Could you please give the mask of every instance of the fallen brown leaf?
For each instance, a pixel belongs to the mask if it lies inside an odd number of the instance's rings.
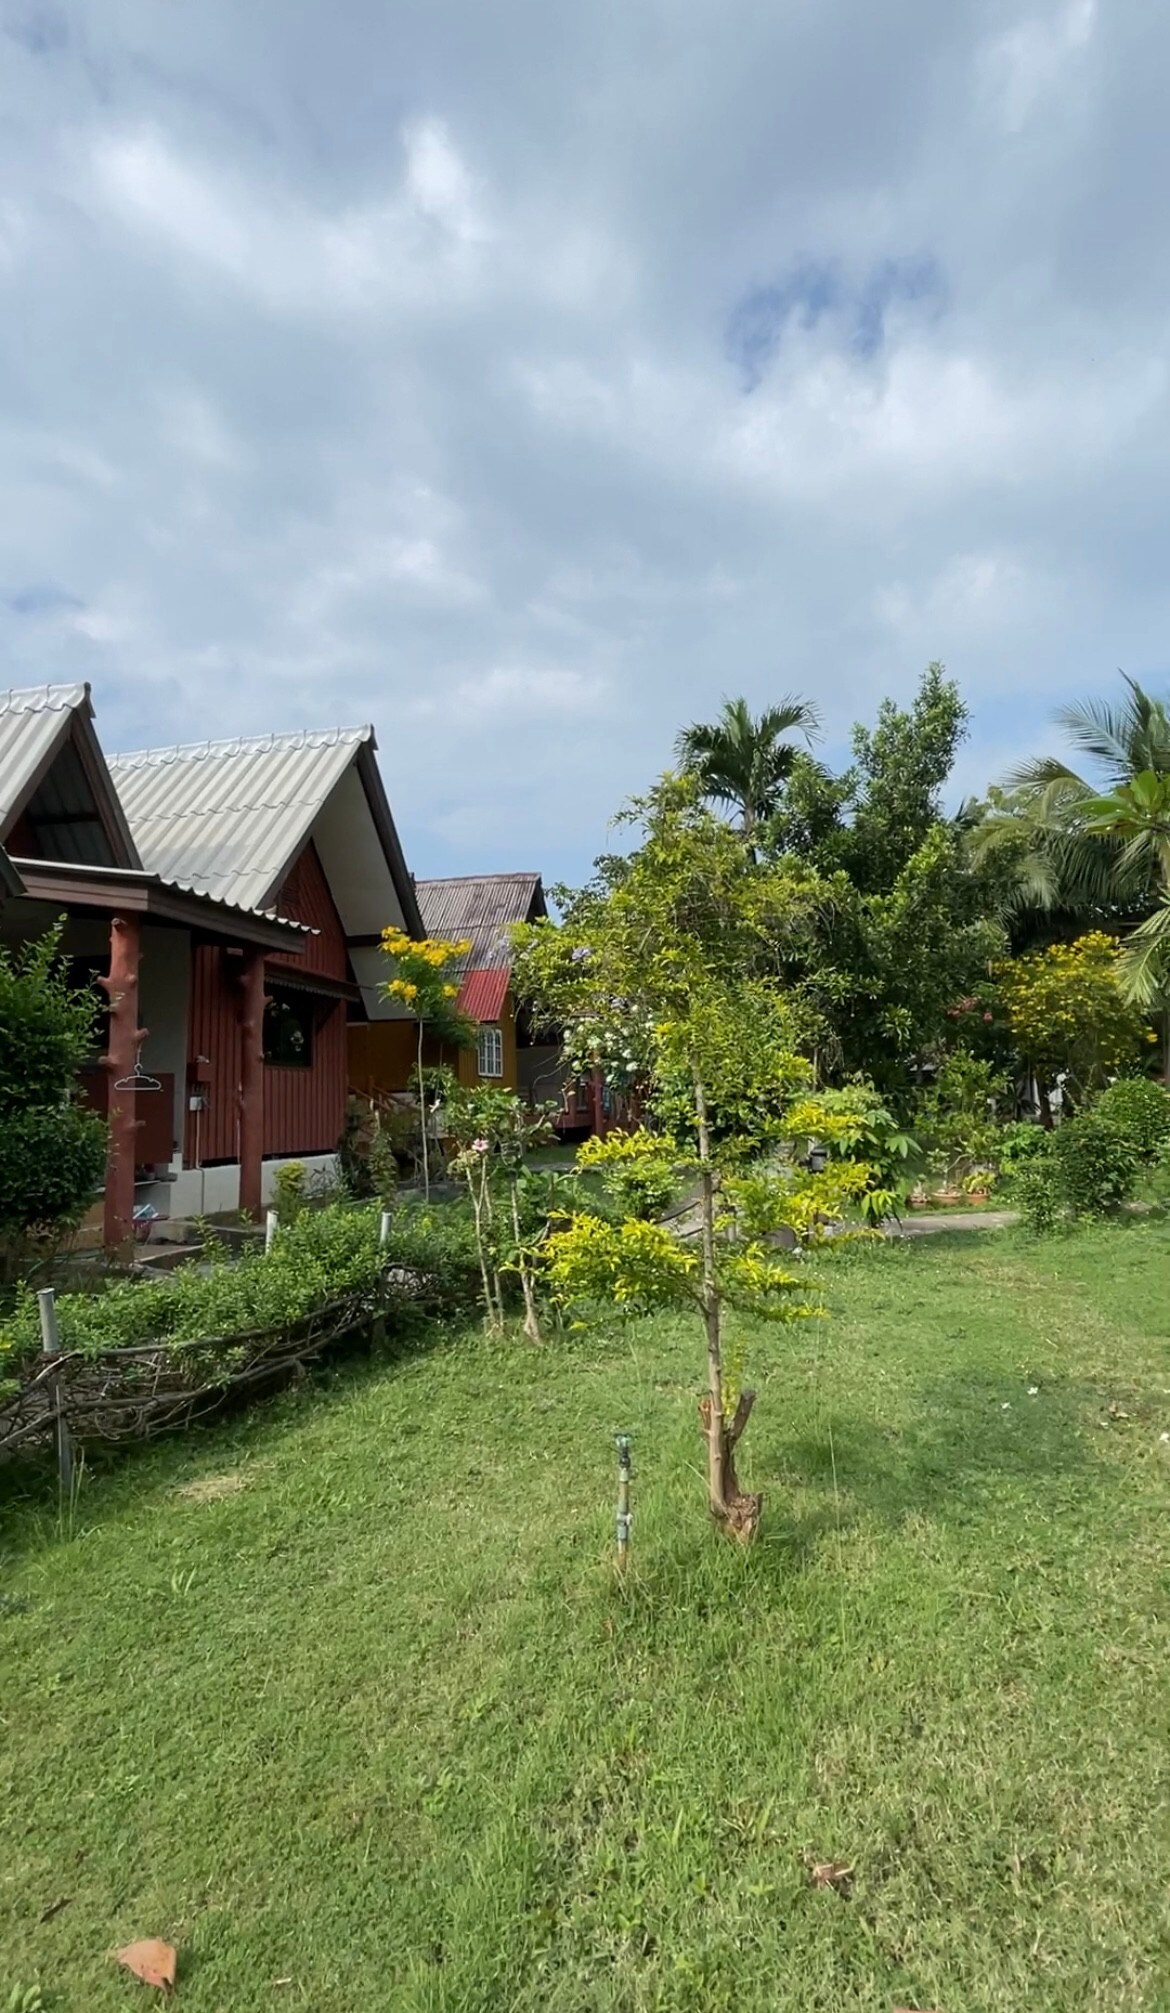
[[[830,1888],[846,1899],[852,1889],[853,1866],[847,1863],[831,1862],[815,1862],[810,1865],[810,1876],[813,1884],[821,1889]]]
[[[174,1989],[177,1957],[174,1947],[160,1939],[145,1939],[121,1948],[116,1954],[117,1961],[144,1983],[168,1993]]]
[[[39,1923],[43,1925],[51,1920],[69,1904],[70,1897],[63,1895],[45,1907],[39,1918]]]

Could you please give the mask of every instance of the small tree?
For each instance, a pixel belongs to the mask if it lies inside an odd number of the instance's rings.
[[[79,1106],[76,1083],[78,1072],[92,1054],[98,1001],[93,991],[72,987],[59,952],[60,929],[16,951],[0,946],[0,1246],[5,1274],[10,1279],[33,1247],[52,1243],[77,1224],[100,1186],[106,1156],[106,1128],[103,1118]]]
[[[729,1183],[784,1140],[784,1112],[812,1074],[799,1051],[800,1013],[783,984],[785,961],[806,939],[825,892],[815,878],[796,867],[761,867],[736,834],[701,804],[697,780],[667,777],[622,816],[641,828],[642,843],[628,858],[603,862],[596,882],[566,903],[563,924],[536,924],[517,932],[516,983],[544,1018],[568,1027],[570,1054],[584,1027],[595,1042],[604,1028],[617,1047],[616,1067],[637,1073],[675,1163],[698,1182],[699,1251],[690,1250],[662,1226],[635,1217],[615,1226],[579,1212],[547,1245],[554,1284],[563,1295],[606,1294],[624,1307],[687,1303],[701,1310],[706,1343],[707,1389],[700,1407],[708,1448],[708,1493],[712,1514],[723,1527],[746,1540],[757,1527],[761,1499],[739,1489],[734,1454],[755,1400],[724,1363],[724,1312],[732,1304],[787,1320],[811,1311],[796,1293],[798,1282],[771,1246],[759,1214],[746,1237],[737,1229]],[[630,1157],[615,1145],[614,1161],[628,1183]]]
[[[1046,1119],[1050,1124],[1045,1086],[1061,1072],[1067,1072],[1081,1099],[1102,1088],[1110,1076],[1133,1067],[1143,1048],[1155,1039],[1141,1012],[1123,996],[1121,948],[1114,937],[1095,931],[1069,944],[1055,944],[1002,965],[998,972],[999,988],[1014,1046],[1040,1087]]]
[[[467,1048],[476,1041],[474,1024],[457,1009],[459,987],[452,977],[453,968],[472,950],[471,942],[427,938],[419,941],[392,925],[382,931],[382,949],[394,962],[395,976],[383,986],[384,995],[407,1005],[417,1019],[417,1051],[416,1080],[421,1122],[421,1153],[425,1196],[429,1201],[430,1187],[428,1083],[423,1065],[424,1036],[428,1028],[440,1042]]]
[[[542,1342],[535,1287],[534,1247],[526,1220],[526,1156],[533,1147],[546,1143],[552,1132],[547,1114],[527,1106],[516,1093],[489,1085],[470,1090],[455,1085],[445,1104],[448,1133],[458,1148],[453,1166],[466,1182],[472,1206],[488,1329],[501,1329],[505,1318],[500,1274],[511,1272],[519,1279],[524,1305],[524,1331],[532,1341]]]

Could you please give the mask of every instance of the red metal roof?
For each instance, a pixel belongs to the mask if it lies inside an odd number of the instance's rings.
[[[510,970],[505,968],[473,969],[465,973],[457,1001],[458,1009],[478,1023],[496,1023],[500,1021],[510,981]]]

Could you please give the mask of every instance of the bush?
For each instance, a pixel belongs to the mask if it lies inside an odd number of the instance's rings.
[[[1003,1175],[1014,1183],[1018,1182],[1021,1172],[1035,1161],[1046,1157],[1050,1152],[1054,1135],[1035,1122],[1023,1120],[1004,1126],[997,1134],[994,1153]]]
[[[431,1315],[462,1312],[474,1304],[480,1283],[474,1241],[465,1212],[401,1210],[393,1220],[386,1245],[379,1244],[379,1211],[335,1204],[305,1211],[279,1233],[269,1254],[254,1248],[233,1261],[214,1247],[202,1263],[183,1266],[163,1280],[123,1279],[101,1291],[65,1293],[56,1300],[62,1347],[96,1356],[108,1349],[156,1344],[183,1350],[210,1345],[232,1352],[246,1336],[289,1328],[321,1308],[351,1296],[371,1295]],[[35,1293],[25,1289],[0,1331],[0,1377],[31,1359],[41,1347]]]
[[[1054,1136],[1052,1154],[1061,1195],[1070,1213],[1076,1216],[1100,1216],[1117,1208],[1133,1194],[1139,1170],[1138,1156],[1122,1132],[1095,1108],[1091,1108],[1060,1127]]]
[[[297,1159],[280,1164],[275,1173],[273,1184],[273,1204],[279,1223],[285,1227],[291,1225],[305,1208],[307,1200],[307,1172],[303,1163]]]
[[[1147,1166],[1155,1164],[1170,1146],[1170,1090],[1158,1082],[1143,1077],[1117,1080],[1097,1098],[1092,1110],[1098,1117],[1108,1122],[1125,1140],[1138,1161]]]
[[[1040,1155],[1027,1160],[1020,1165],[1013,1182],[1013,1195],[1025,1226],[1037,1235],[1051,1234],[1067,1216],[1058,1168],[1052,1155]]]
[[[31,1247],[48,1242],[78,1222],[100,1186],[105,1160],[105,1120],[77,1105],[76,1074],[92,1052],[97,996],[90,990],[73,988],[58,953],[59,930],[40,940],[15,950],[0,946],[0,1238],[5,1272],[12,1277]]]

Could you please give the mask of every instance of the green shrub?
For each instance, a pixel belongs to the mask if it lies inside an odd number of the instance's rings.
[[[16,950],[0,945],[0,1259],[7,1277],[15,1276],[29,1252],[77,1224],[100,1187],[106,1152],[106,1122],[77,1104],[76,1076],[92,1052],[97,999],[93,990],[73,988],[59,953],[59,930]]]
[[[1118,1079],[1096,1099],[1093,1109],[1097,1116],[1108,1122],[1121,1134],[1140,1163],[1151,1166],[1160,1159],[1170,1144],[1170,1090],[1160,1083],[1146,1078]]]
[[[100,1291],[58,1295],[57,1312],[63,1347],[96,1355],[112,1348],[161,1344],[181,1351],[209,1345],[231,1354],[245,1337],[289,1327],[321,1308],[351,1295],[377,1297],[383,1305],[435,1315],[461,1312],[474,1305],[480,1282],[474,1241],[465,1212],[402,1210],[393,1218],[387,1243],[379,1243],[380,1211],[336,1204],[304,1212],[280,1231],[269,1254],[255,1248],[233,1261],[221,1250],[160,1280],[123,1279]],[[26,1289],[0,1329],[0,1375],[9,1374],[38,1353],[40,1342],[36,1294]]]
[[[303,1163],[297,1159],[280,1164],[275,1173],[273,1184],[273,1203],[279,1223],[284,1227],[291,1225],[305,1208],[307,1199],[307,1172]]]
[[[1132,1196],[1139,1171],[1139,1159],[1128,1139],[1111,1120],[1092,1107],[1060,1127],[1054,1135],[1052,1153],[1060,1196],[1072,1216],[1103,1215],[1115,1209]]]
[[[1053,1134],[1034,1121],[1018,1121],[1002,1127],[996,1137],[994,1154],[1005,1178],[1016,1183],[1023,1168],[1036,1160],[1047,1156],[1051,1150]]]
[[[1049,1234],[1057,1229],[1067,1213],[1058,1169],[1054,1157],[1047,1155],[1038,1155],[1020,1164],[1013,1179],[1013,1197],[1025,1226],[1037,1235]]]

